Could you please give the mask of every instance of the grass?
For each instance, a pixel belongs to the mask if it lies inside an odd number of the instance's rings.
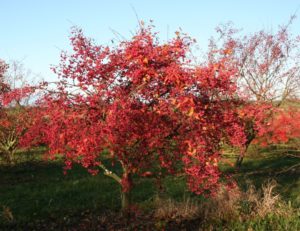
[[[13,168],[2,168],[0,174],[6,176],[1,178],[1,184],[6,186],[1,188],[1,204],[9,207],[12,211],[16,220],[22,222],[31,219],[43,218],[57,216],[59,217],[65,214],[87,209],[96,209],[98,205],[102,205],[100,209],[113,208],[118,203],[114,201],[118,192],[118,188],[108,179],[100,175],[95,177],[91,177],[80,168],[75,167],[73,172],[65,176],[62,173],[62,165],[57,163],[46,164],[44,163],[31,163]],[[108,195],[107,191],[111,192]]]
[[[77,217],[81,217],[85,213],[90,213],[99,215],[109,212],[117,212],[120,208],[120,188],[113,180],[101,174],[92,177],[86,170],[79,166],[75,166],[67,175],[63,175],[63,163],[59,161],[55,161],[47,162],[38,157],[40,150],[38,150],[36,156],[32,153],[29,161],[22,159],[19,163],[12,167],[0,165],[0,211],[3,210],[0,220],[0,230],[5,229],[5,227],[13,227],[17,230],[25,224],[36,223],[36,221],[60,223],[76,222]],[[222,165],[222,170],[228,173],[232,173],[240,186],[246,187],[245,182],[250,181],[259,188],[267,179],[275,179],[279,184],[278,191],[288,203],[295,207],[300,207],[300,176],[299,171],[290,171],[279,174],[275,173],[299,162],[297,158],[283,156],[278,155],[261,155],[261,157],[250,158],[246,158],[240,172],[235,173],[231,167],[227,165]],[[156,192],[152,179],[145,179],[140,181],[133,191],[133,201],[147,209],[151,208],[151,201],[155,198]],[[164,183],[166,187],[166,192],[168,197],[177,201],[185,195],[192,196],[187,191],[183,178],[167,177]],[[274,219],[283,226],[290,224],[290,222],[272,217],[268,217],[266,221],[261,220],[228,224],[233,230],[246,230],[250,227],[258,227],[253,230],[262,230],[269,227],[271,221],[274,225]],[[270,154],[271,150],[261,150]],[[11,221],[6,217],[11,213]],[[20,156],[25,155],[21,153]],[[116,169],[118,172],[118,165]],[[234,161],[228,157],[228,159]]]
[[[289,201],[299,208],[300,204],[300,174],[299,170],[289,171],[280,173],[281,171],[286,169],[299,163],[299,158],[285,156],[279,155],[269,155],[271,156],[260,158],[251,159],[253,158],[247,158],[243,164],[239,174],[237,173],[235,177],[241,186],[245,186],[245,183],[251,182],[258,188],[267,180],[274,179],[278,184],[278,190],[285,200]],[[227,169],[227,171],[231,171]]]

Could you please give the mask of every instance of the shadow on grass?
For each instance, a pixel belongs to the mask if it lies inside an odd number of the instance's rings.
[[[110,178],[100,173],[95,176],[90,175],[83,167],[76,165],[65,175],[63,173],[63,163],[60,161],[53,161],[49,162],[41,161],[31,161],[17,164],[11,167],[7,166],[0,166],[0,226],[6,223],[4,218],[1,214],[3,205],[11,211],[15,225],[20,225],[25,224],[29,221],[44,220],[54,220],[59,223],[70,217],[89,211],[96,214],[100,214],[108,212],[117,212],[120,208],[120,186]],[[139,180],[132,193],[132,198],[134,203],[144,203],[146,207],[153,198],[155,194],[155,185],[152,178],[148,179]],[[166,179],[169,190],[171,196],[180,197],[185,189],[183,180]],[[113,171],[121,173],[120,166],[114,164]],[[107,159],[105,162],[106,166],[112,167]]]
[[[58,163],[52,163],[36,162],[24,164],[10,168],[0,168],[0,204],[4,206],[9,207],[16,221],[34,220],[40,218],[63,217],[67,214],[71,214],[79,211],[88,210],[94,210],[117,209],[119,204],[118,197],[120,191],[118,185],[106,177],[100,175],[93,177],[88,174],[85,170],[77,166],[65,176],[62,171],[62,164]]]
[[[117,212],[120,208],[120,186],[110,178],[105,176],[101,173],[96,176],[91,176],[83,167],[76,165],[65,176],[63,173],[63,163],[60,161],[51,161],[47,162],[39,160],[21,162],[12,167],[0,165],[0,214],[3,205],[12,212],[14,225],[20,227],[25,224],[39,220],[53,221],[59,223],[66,223],[70,217],[80,217],[82,213],[103,214],[109,212]],[[299,172],[289,172],[277,175],[274,173],[279,170],[295,164],[298,160],[294,158],[280,157],[271,157],[273,158],[253,159],[246,159],[240,172],[235,174],[232,168],[224,168],[224,172],[233,173],[239,184],[245,188],[245,182],[250,180],[259,188],[265,181],[272,178],[278,181],[279,185],[278,191],[287,199],[300,206],[299,194],[300,190]],[[132,193],[133,201],[140,204],[145,207],[151,204],[151,200],[155,196],[156,190],[153,179],[147,179],[139,180]],[[183,194],[193,195],[187,192],[184,179],[182,178],[169,177],[165,178],[166,196],[179,200],[183,198]],[[112,167],[108,160],[105,160],[105,164],[117,172],[121,174],[121,169],[119,165]],[[2,215],[0,217],[0,228],[7,223]]]

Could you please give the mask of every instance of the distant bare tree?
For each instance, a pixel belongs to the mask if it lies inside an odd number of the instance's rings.
[[[42,80],[41,76],[38,74],[33,73],[31,70],[26,68],[22,60],[13,60],[9,61],[8,66],[9,67],[4,75],[4,82],[9,86],[11,90],[18,88],[23,88],[27,86],[33,86],[37,84],[37,82]],[[23,97],[22,102],[16,102],[17,104],[25,106],[29,104],[29,103],[35,95],[30,95],[32,96],[24,98]]]

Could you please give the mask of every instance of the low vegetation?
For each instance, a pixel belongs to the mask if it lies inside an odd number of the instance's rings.
[[[151,230],[155,229],[160,230],[219,230],[298,230],[300,226],[299,217],[300,196],[299,198],[300,186],[299,169],[280,172],[298,163],[298,159],[284,155],[278,151],[280,147],[266,149],[258,149],[259,156],[246,158],[241,170],[232,174],[240,186],[229,191],[222,190],[213,198],[195,196],[188,191],[182,176],[171,176],[164,179],[164,193],[158,193],[152,178],[136,179],[136,186],[132,194],[133,205],[129,222],[120,213],[120,203],[119,199],[120,187],[113,180],[103,175],[92,176],[79,165],[64,175],[62,170],[63,162],[59,160],[47,162],[43,160],[40,149],[30,152],[17,152],[18,160],[14,166],[9,166],[2,163],[0,170],[0,197],[1,211],[0,224],[1,230],[22,230],[26,228],[32,230],[124,230],[128,229]],[[228,163],[234,163],[235,157],[227,156],[221,168],[225,173],[231,173],[235,171]],[[271,150],[277,150],[273,156]],[[115,166],[115,172],[121,171]],[[105,163],[109,165],[109,159]]]

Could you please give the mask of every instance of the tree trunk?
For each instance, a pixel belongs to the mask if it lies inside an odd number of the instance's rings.
[[[123,165],[123,169],[124,171],[121,182],[122,191],[121,194],[121,210],[122,214],[126,220],[127,225],[128,224],[130,223],[131,215],[131,210],[130,212],[131,204],[131,199],[132,181],[132,176]]]
[[[237,158],[236,160],[235,167],[236,169],[240,169],[242,165],[242,163],[244,159],[244,157],[247,152],[249,146],[253,139],[252,139],[250,140],[249,140],[246,142],[244,150],[240,154]]]
[[[251,119],[250,121],[247,121],[245,130],[246,134],[246,140],[247,138],[244,149],[237,158],[236,160],[235,167],[236,169],[240,169],[241,166],[244,159],[245,154],[246,154],[249,147],[252,141],[255,139],[256,135],[256,131],[254,127],[254,123]]]
[[[129,210],[131,203],[131,198],[132,180],[132,176],[131,174],[127,169],[122,162],[121,162],[123,169],[123,174],[122,178],[120,177],[116,174],[106,168],[103,164],[99,164],[99,168],[100,166],[104,171],[104,175],[111,177],[113,179],[118,182],[121,186],[121,209],[123,214],[127,217],[128,217],[129,213],[128,209]]]
[[[157,195],[159,199],[163,199],[166,195],[165,196],[166,192],[165,187],[164,188],[163,181],[163,176],[160,174],[158,174],[156,178],[156,179]]]
[[[237,169],[240,169],[241,166],[244,158],[244,153],[242,154],[240,154],[237,158],[235,165],[236,170]]]
[[[8,151],[5,153],[5,159],[7,164],[10,166],[14,165],[14,152]]]
[[[122,211],[123,213],[127,211],[131,204],[131,195],[130,191],[126,192],[123,192],[122,190],[121,195],[121,205]]]
[[[131,173],[129,173],[125,167],[123,167],[123,171],[124,171],[121,181],[122,192],[121,195],[121,200],[122,210],[128,210],[129,206],[130,208],[131,201],[131,197],[130,193],[132,188],[132,177]]]

